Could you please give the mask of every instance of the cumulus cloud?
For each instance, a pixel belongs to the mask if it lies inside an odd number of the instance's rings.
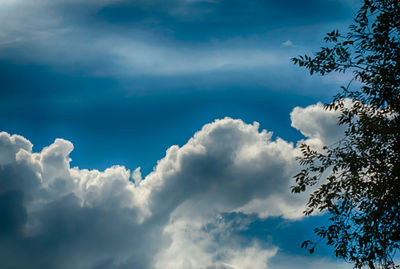
[[[181,216],[180,218],[173,217],[164,230],[164,237],[170,239],[170,244],[166,248],[161,250],[156,258],[156,268],[204,268],[213,269],[248,268],[266,268],[268,260],[277,253],[277,247],[264,248],[256,241],[252,241],[245,244],[240,244],[240,239],[234,236],[235,232],[241,229],[245,229],[246,223],[242,226],[235,225],[232,221],[228,221],[221,217],[211,220],[192,216],[191,218]]]
[[[318,102],[317,104],[311,105],[305,108],[295,107],[290,114],[291,122],[292,122],[291,126],[295,128],[301,132],[304,136],[308,138],[307,143],[311,145],[321,146],[324,145],[329,145],[335,142],[337,142],[344,132],[345,126],[338,126],[338,118],[340,114],[340,111],[328,110],[324,109],[323,103]],[[351,101],[346,99],[345,105]]]
[[[17,268],[106,268],[110,269],[129,268],[248,268],[258,269],[267,268],[270,259],[279,253],[277,248],[259,240],[248,240],[237,233],[248,228],[249,222],[223,217],[228,213],[255,214],[261,217],[281,216],[289,220],[300,217],[305,197],[292,195],[289,191],[293,175],[297,168],[295,158],[297,150],[293,144],[278,138],[272,140],[272,133],[259,129],[259,123],[247,124],[240,120],[225,118],[206,125],[183,146],[173,146],[168,149],[164,158],[159,160],[153,171],[143,178],[139,168],[132,171],[122,166],[114,166],[102,171],[82,169],[70,166],[70,154],[73,149],[72,143],[60,138],[40,152],[32,152],[32,144],[21,136],[0,132],[0,225],[0,256],[6,269]],[[304,109],[296,108],[291,115],[294,127],[310,138],[325,140],[323,129],[335,120],[318,105]],[[322,124],[317,126],[303,120],[305,112],[310,120],[319,119]]]

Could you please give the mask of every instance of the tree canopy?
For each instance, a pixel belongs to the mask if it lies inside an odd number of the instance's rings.
[[[346,126],[344,137],[332,145],[326,145],[320,150],[305,144],[301,146],[302,155],[298,159],[303,168],[295,177],[296,185],[291,188],[293,192],[298,193],[313,187],[305,212],[306,216],[316,211],[329,212],[329,226],[315,229],[316,234],[329,245],[333,245],[336,256],[353,263],[355,268],[400,268],[397,262],[400,256],[396,253],[400,245],[400,0],[364,0],[347,34],[343,35],[337,30],[328,33],[324,40],[328,43],[312,56],[303,55],[292,59],[294,63],[309,70],[311,74],[325,75],[332,72],[344,73],[352,72],[352,79],[325,108],[340,111],[338,124]],[[302,246],[313,252],[318,242],[305,241]],[[351,105],[347,104],[346,99],[351,99]]]

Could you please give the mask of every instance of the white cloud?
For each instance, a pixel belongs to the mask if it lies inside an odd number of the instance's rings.
[[[189,74],[199,72],[206,72],[218,70],[233,70],[267,66],[277,66],[283,63],[282,58],[275,54],[269,51],[258,49],[238,49],[226,48],[223,44],[202,46],[195,50],[183,47],[172,47],[156,45],[151,43],[143,42],[134,42],[130,40],[120,40],[117,45],[112,46],[106,45],[103,47],[114,47],[108,53],[112,55],[117,66],[123,66],[127,69],[121,74],[159,74],[163,75],[184,74]],[[112,42],[116,42],[114,38]]]
[[[282,57],[282,53],[269,50],[264,46],[250,47],[251,39],[246,46],[243,41],[231,40],[227,42],[219,42],[197,43],[194,49],[193,44],[188,45],[184,42],[180,42],[158,32],[153,33],[147,29],[137,25],[132,27],[108,24],[102,21],[98,22],[103,27],[96,27],[97,23],[90,21],[97,16],[99,11],[121,1],[106,0],[102,1],[86,1],[84,5],[77,0],[50,1],[44,0],[31,2],[17,0],[13,1],[0,2],[0,59],[15,60],[19,62],[54,65],[66,68],[77,68],[94,75],[115,75],[126,76],[147,74],[148,75],[170,75],[189,74],[219,70],[223,71],[275,66],[286,64],[289,57]],[[153,8],[163,10],[163,5],[155,1],[135,1],[142,11]],[[185,7],[185,1],[178,0],[171,3],[171,9]],[[190,18],[194,17],[192,10],[186,17]]]
[[[129,268],[247,268],[260,269],[268,267],[270,259],[279,253],[277,247],[264,245],[258,241],[245,242],[236,232],[247,229],[249,223],[234,223],[223,217],[223,213],[236,212],[247,214],[257,214],[261,217],[281,216],[288,219],[300,218],[305,196],[290,195],[289,187],[293,184],[292,177],[298,168],[295,159],[297,151],[293,144],[280,139],[272,140],[272,133],[259,129],[259,123],[247,124],[240,120],[225,118],[206,125],[181,147],[173,146],[168,149],[164,158],[157,163],[152,173],[143,178],[139,168],[132,172],[122,166],[114,166],[102,171],[71,168],[69,155],[74,147],[68,140],[56,139],[54,143],[37,153],[32,152],[32,143],[20,136],[0,132],[0,205],[0,215],[5,216],[0,222],[4,229],[0,233],[0,259],[9,261],[7,269],[28,267],[35,268],[106,268],[110,269]],[[331,137],[331,133],[323,131],[336,119],[318,105],[305,108],[295,108],[291,115],[293,126],[312,139],[327,141],[325,136]],[[322,125],[316,125],[304,120],[318,120]]]
[[[286,47],[294,47],[294,45],[292,41],[290,40],[288,40],[282,43],[282,45]]]
[[[171,243],[168,247],[164,249],[158,254],[156,264],[157,269],[165,268],[169,269],[180,268],[190,269],[195,268],[232,268],[255,269],[261,269],[266,268],[268,260],[276,254],[277,248],[272,247],[268,249],[263,248],[255,241],[245,246],[239,245],[240,239],[233,237],[232,223],[227,222],[222,218],[217,218],[212,221],[197,217],[192,218],[174,218],[164,230],[164,237],[169,239]]]
[[[338,118],[340,114],[340,111],[328,110],[330,109],[324,109],[324,105],[320,102],[314,105],[311,105],[305,108],[297,107],[296,106],[290,114],[292,124],[290,125],[300,131],[303,135],[307,137],[307,143],[318,146],[325,145],[329,145],[333,143],[338,141],[343,134],[345,127],[343,126],[338,126]],[[349,99],[345,102],[348,103]]]
[[[26,151],[31,151],[33,145],[28,140],[21,136],[17,135],[13,135],[11,136],[4,132],[0,132],[0,146],[2,149],[0,152],[0,165],[6,165],[15,161],[15,156],[17,152],[21,149],[28,150]]]

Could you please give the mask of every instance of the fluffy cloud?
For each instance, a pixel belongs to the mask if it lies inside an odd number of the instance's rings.
[[[254,268],[266,268],[268,260],[277,253],[277,247],[263,247],[256,241],[251,241],[246,244],[240,243],[241,239],[234,235],[238,230],[245,229],[247,224],[238,224],[220,217],[213,220],[201,218],[192,215],[190,218],[186,217],[175,218],[174,216],[164,230],[164,237],[170,241],[166,248],[162,249],[156,257],[155,268],[198,268],[219,269]]]
[[[278,249],[259,240],[247,240],[237,233],[247,229],[249,223],[224,217],[226,213],[256,214],[260,217],[282,216],[287,219],[300,218],[305,197],[291,195],[289,189],[297,165],[295,158],[297,151],[293,144],[278,138],[273,141],[272,133],[259,129],[258,123],[247,124],[240,120],[225,118],[206,125],[184,145],[170,147],[151,173],[143,179],[139,169],[131,171],[121,166],[114,166],[102,171],[81,169],[70,166],[70,154],[74,147],[68,140],[56,139],[54,143],[37,153],[32,152],[32,144],[22,136],[0,133],[0,223],[0,255],[4,268],[70,268],[85,269],[106,268],[110,269],[129,268],[252,268],[256,269],[267,268],[269,259],[277,254]],[[291,115],[294,127],[313,139],[325,139],[324,129],[337,121],[317,105],[305,109],[296,108]],[[320,119],[321,125],[314,125],[303,120],[306,115],[311,119]]]
[[[307,143],[313,145],[319,146],[324,145],[329,145],[333,143],[338,141],[338,140],[344,132],[345,128],[344,126],[337,126],[338,118],[340,114],[340,111],[329,110],[325,110],[323,104],[320,102],[314,105],[311,105],[305,108],[295,107],[290,114],[292,124],[290,125],[300,131],[303,135],[307,137]],[[345,105],[350,104],[351,101],[346,99]]]

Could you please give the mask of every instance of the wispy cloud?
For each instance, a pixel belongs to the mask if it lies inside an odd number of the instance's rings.
[[[286,47],[294,47],[294,45],[292,41],[290,40],[288,40],[282,43],[282,45]]]
[[[81,2],[75,0],[51,1],[43,0],[34,2],[15,0],[1,1],[0,8],[0,59],[14,60],[39,64],[74,67],[91,74],[120,75],[151,74],[160,75],[175,75],[222,70],[239,70],[249,68],[272,67],[287,62],[289,57],[283,57],[282,48],[272,42],[265,42],[265,31],[250,32],[254,27],[242,27],[247,24],[256,26],[272,24],[276,20],[266,15],[270,10],[283,8],[279,3],[245,5],[246,9],[240,1],[234,4],[224,1],[187,1],[173,0],[167,5],[160,1],[114,1],[110,0]],[[283,46],[294,46],[289,39]],[[242,36],[246,37],[246,42],[237,42]],[[250,20],[249,13],[255,18]]]

